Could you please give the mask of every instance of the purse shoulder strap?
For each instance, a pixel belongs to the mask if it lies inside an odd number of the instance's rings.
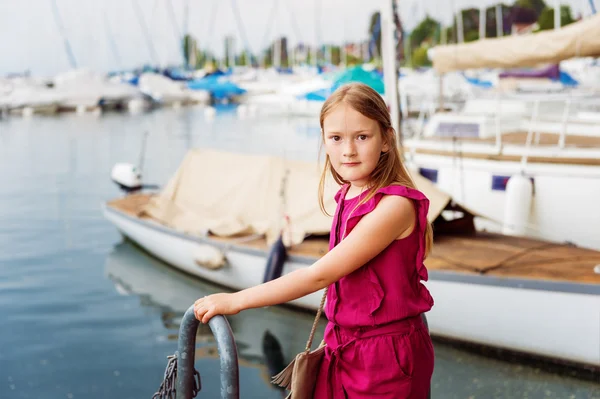
[[[319,308],[317,311],[313,324],[305,350],[307,352],[311,351],[312,344],[316,330],[317,325],[324,307],[324,303],[326,299],[328,288],[329,287],[325,287],[323,295],[320,304]]]
[[[307,353],[311,349],[314,336],[318,322],[322,313],[328,290],[329,287],[325,287],[323,295],[313,323],[313,324],[305,350]],[[340,208],[337,213],[338,213],[336,223],[335,235],[334,248],[341,240],[339,236],[340,224],[341,219],[343,210],[343,200],[349,187],[346,187],[342,192],[342,199]]]

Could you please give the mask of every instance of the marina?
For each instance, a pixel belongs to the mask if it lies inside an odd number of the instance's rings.
[[[137,159],[142,135],[138,126],[149,126],[144,172],[145,180],[152,183],[167,182],[190,147],[201,146],[227,152],[241,147],[254,154],[286,155],[301,160],[315,160],[317,148],[307,145],[319,133],[307,121],[276,118],[260,124],[238,118],[232,109],[220,109],[216,118],[218,124],[207,123],[200,108],[160,110],[132,119],[129,115],[107,114],[101,118],[64,115],[59,118],[13,119],[3,122],[0,135],[2,168],[2,287],[0,299],[8,328],[0,329],[3,345],[0,354],[2,361],[12,365],[4,384],[0,385],[0,396],[10,398],[67,397],[151,397],[162,379],[167,357],[175,351],[178,322],[194,297],[224,289],[182,273],[150,256],[122,238],[102,214],[101,204],[120,195],[118,188],[109,178],[110,169],[118,160]],[[528,397],[585,398],[600,396],[594,375],[579,371],[547,371],[547,366],[477,355],[446,343],[435,341],[436,366],[431,393],[453,398],[476,397],[509,397],[528,393]],[[264,355],[261,361],[260,344],[264,330],[235,330],[245,325],[233,316],[230,321],[240,342],[240,386],[244,397],[280,397],[278,392],[267,384]],[[312,322],[311,313],[281,308],[247,312],[272,331],[293,321],[299,323],[293,331],[277,336],[287,359],[302,346]],[[218,391],[218,374],[211,374],[218,363],[213,350],[211,359],[198,357],[197,369],[201,370],[205,389],[201,394],[210,397]],[[264,147],[264,137],[274,138],[270,147]],[[29,323],[35,323],[43,329],[27,329]],[[52,143],[54,151],[46,150]]]
[[[432,398],[600,398],[600,132],[600,19],[593,0],[586,2],[518,0],[510,5],[466,0],[438,7],[432,1],[387,1],[342,9],[341,0],[304,5],[277,1],[251,9],[243,2],[199,4],[186,0],[148,4],[134,0],[119,9],[110,1],[88,7],[52,0],[39,10],[49,16],[38,30],[51,29],[65,62],[35,63],[49,37],[20,36],[29,43],[29,64],[9,59],[0,63],[0,302],[5,321],[0,329],[0,361],[8,366],[0,398],[167,398],[177,382],[177,397],[282,398],[288,393],[270,382],[303,348],[324,291],[318,291],[278,306],[248,310],[200,325],[189,308],[197,299],[216,293],[243,290],[308,267],[327,254],[339,184],[326,175],[322,208],[316,200],[324,161],[319,114],[326,99],[344,84],[359,82],[371,87],[386,101],[404,166],[430,205],[419,216],[433,225],[434,245],[419,276],[435,300],[425,320],[434,344],[435,367],[430,389]],[[374,298],[366,298],[381,307],[385,284],[372,268],[362,268]],[[262,50],[255,51],[257,10],[261,9]],[[127,49],[136,30],[136,50],[147,53],[142,63]],[[105,35],[102,41],[75,32],[87,22],[89,31]],[[327,322],[322,316],[314,340],[320,342]],[[359,35],[350,22],[360,14],[364,28]],[[6,5],[7,14],[17,19],[18,5]],[[93,57],[87,56],[91,44],[99,44]],[[199,32],[200,10],[206,22]],[[75,19],[75,9],[87,11]]]

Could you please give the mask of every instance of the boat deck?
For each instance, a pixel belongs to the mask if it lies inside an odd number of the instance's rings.
[[[427,148],[419,146],[419,142],[428,143],[452,143],[455,139],[457,143],[481,144],[494,146],[496,141],[495,137],[484,138],[458,137],[424,137],[411,140],[406,143],[408,149],[414,148],[416,153],[432,155],[458,156],[466,158],[496,160],[518,162],[522,160],[522,155],[506,154],[501,153],[496,154],[458,147],[450,149],[446,148]],[[554,153],[548,155],[530,154],[527,159],[531,163],[541,163],[587,165],[600,165],[600,158],[594,157],[576,157],[558,156]],[[565,150],[600,150],[600,136],[565,135]],[[535,142],[536,134],[533,138],[532,149],[558,149],[559,135],[552,133],[539,133],[539,142]],[[526,147],[528,132],[502,133],[502,145],[516,145]]]
[[[440,235],[436,236],[432,252],[425,262],[430,271],[443,271],[508,278],[557,281],[572,283],[600,284],[600,274],[594,272],[594,267],[600,264],[600,252],[570,245],[490,233],[478,233],[472,236],[452,236]],[[143,219],[148,217],[139,216],[143,207],[149,201],[151,194],[134,194],[108,202],[107,206],[132,216]],[[295,246],[289,250],[288,255],[316,258],[323,256],[328,251],[328,237],[307,238],[302,244]],[[268,251],[269,247],[263,237],[245,241],[239,237],[230,238],[210,236],[213,240]]]
[[[600,149],[600,136],[592,136],[567,134],[565,137],[565,148],[595,148]],[[477,137],[451,137],[436,136],[434,137],[423,137],[419,140],[432,141],[451,141],[455,140],[460,141],[477,143],[478,142],[492,144],[496,143],[496,137],[481,138]],[[533,135],[532,146],[548,146],[555,147],[559,145],[560,135],[553,133],[540,133]],[[527,142],[528,131],[518,131],[517,132],[503,133],[501,137],[502,144],[521,145],[525,146]],[[537,137],[539,137],[539,141],[535,142]]]

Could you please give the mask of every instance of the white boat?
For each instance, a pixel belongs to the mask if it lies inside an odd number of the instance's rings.
[[[493,142],[477,143],[465,140],[447,141],[431,140],[406,140],[404,144],[410,153],[410,164],[467,207],[478,214],[486,216],[477,226],[481,229],[509,233],[516,231],[521,235],[564,243],[569,242],[584,247],[600,250],[600,214],[597,209],[600,196],[600,147],[575,149],[542,148],[505,144],[500,151]],[[527,194],[532,198],[525,215],[520,221],[521,228],[516,229],[506,211],[509,198],[506,189],[512,176],[527,176],[532,182]],[[526,135],[515,135],[510,138],[526,140]]]
[[[600,197],[600,105],[597,91],[593,87],[573,89],[528,83],[515,92],[490,94],[471,98],[459,112],[433,114],[420,134],[404,141],[411,167],[419,170],[466,207],[497,222],[481,222],[478,227],[493,231],[499,231],[559,242],[567,242],[600,251],[600,214],[597,210]],[[572,57],[600,54],[599,29],[600,16],[596,15],[568,26],[558,31],[546,31],[530,35],[490,39],[465,44],[434,47],[432,52],[434,67],[440,74],[459,70],[495,67],[522,67],[541,62],[558,62]],[[509,197],[505,191],[510,177],[523,175],[531,179],[532,187],[526,195],[531,197],[531,207],[525,209],[518,228],[514,228],[505,207]],[[586,49],[580,53],[577,48]]]
[[[199,103],[206,104],[210,102],[210,95],[207,91],[201,90],[190,90],[181,82],[174,81],[162,75],[154,73],[143,73],[139,78],[138,84],[140,91],[157,103],[169,106],[178,106],[193,103]]]
[[[291,83],[284,85],[280,83],[270,83],[279,85],[276,89],[261,92],[256,89],[250,94],[246,94],[241,98],[244,103],[258,107],[262,114],[267,114],[293,116],[306,116],[318,118],[321,109],[324,101],[312,100],[301,98],[306,94],[316,90],[329,89],[332,85],[332,81],[317,76],[300,81]],[[248,85],[242,85],[246,90]]]
[[[56,112],[64,98],[51,89],[38,82],[28,78],[13,78],[3,80],[0,84],[0,109],[5,109],[9,112],[15,114],[21,114],[25,116],[32,114],[52,114]]]
[[[195,237],[179,233],[175,230],[166,228],[151,220],[139,220],[109,205],[104,208],[105,217],[116,226],[119,231],[158,258],[176,267],[181,271],[220,285],[236,290],[240,290],[262,283],[267,259],[268,249],[261,239],[256,239],[256,249],[248,245],[253,243],[241,241],[247,245],[236,245],[235,240],[220,241],[215,239]],[[288,258],[285,265],[284,274],[312,264],[313,258],[297,255],[292,252]],[[317,292],[294,301],[290,304],[307,309],[316,309],[320,301],[322,292]],[[206,266],[207,261],[220,258],[225,256],[227,267],[217,268]],[[141,201],[148,197],[140,197]]]
[[[122,108],[126,108],[129,101],[135,99],[139,99],[141,95],[138,89],[128,84],[115,82],[108,79],[105,75],[94,72],[88,69],[76,69],[58,75],[53,79],[54,89],[63,99],[60,105],[60,109],[66,111],[76,111],[80,113],[92,111],[98,111],[102,109]]]
[[[437,237],[433,252],[426,262],[431,277],[427,285],[437,303],[428,315],[430,330],[433,335],[495,347],[592,367],[600,367],[600,323],[600,273],[594,271],[594,266],[600,263],[600,252],[517,237],[475,232],[472,214],[455,203],[426,180],[415,175],[420,189],[431,199],[429,219],[433,221]],[[328,238],[322,231],[328,231],[331,220],[323,220],[313,195],[305,187],[317,187],[318,171],[314,168],[314,176],[305,166],[288,162],[275,165],[272,158],[243,155],[236,164],[229,154],[200,151],[191,151],[174,177],[160,194],[134,194],[108,202],[104,207],[105,216],[125,235],[150,253],[183,271],[234,290],[242,289],[262,283],[267,271],[267,258],[270,252],[269,237],[281,227],[278,217],[265,219],[264,214],[277,214],[282,204],[277,199],[284,183],[284,193],[295,193],[284,200],[290,216],[288,241],[292,244],[282,270],[282,274],[310,265],[328,250]],[[317,292],[290,303],[303,308],[317,309],[321,294]],[[305,205],[302,211],[293,209],[293,199],[298,195],[306,195],[296,203]],[[198,187],[212,187],[209,195]],[[246,214],[248,207],[259,214]],[[235,165],[249,165],[246,170]],[[207,170],[220,171],[212,175]],[[327,204],[331,205],[331,192]],[[266,169],[256,168],[257,163]],[[266,176],[264,170],[272,171]]]

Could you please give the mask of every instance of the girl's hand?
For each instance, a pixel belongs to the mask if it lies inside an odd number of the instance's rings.
[[[195,301],[194,308],[195,317],[201,322],[205,324],[213,317],[216,315],[231,315],[239,313],[240,309],[235,300],[236,299],[235,294],[222,293],[218,294],[210,295],[199,299]]]

